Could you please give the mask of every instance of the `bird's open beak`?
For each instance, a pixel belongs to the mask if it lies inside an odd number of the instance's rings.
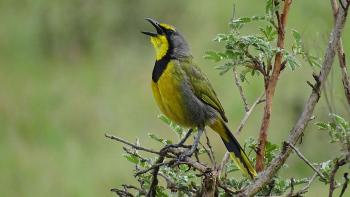
[[[146,35],[154,37],[155,36],[162,34],[163,32],[162,28],[160,27],[158,22],[150,18],[146,18],[145,20],[146,20],[154,26],[157,32],[158,33],[152,32],[142,31],[141,33],[145,34]]]

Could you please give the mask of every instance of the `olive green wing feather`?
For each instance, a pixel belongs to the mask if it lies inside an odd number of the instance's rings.
[[[227,122],[227,118],[226,118],[224,110],[213,88],[205,74],[201,71],[199,67],[189,62],[187,63],[188,62],[182,64],[183,69],[187,75],[188,79],[192,86],[194,94],[201,100],[205,103],[209,105],[219,112],[224,121]]]

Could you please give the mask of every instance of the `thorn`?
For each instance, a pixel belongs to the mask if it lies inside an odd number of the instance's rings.
[[[307,83],[315,92],[316,89],[313,84],[309,81],[307,81]]]
[[[343,9],[344,10],[346,10],[346,8],[343,3],[342,0],[339,0],[339,3]]]

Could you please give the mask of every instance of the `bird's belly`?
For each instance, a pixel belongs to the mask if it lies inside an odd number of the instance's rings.
[[[169,67],[162,75],[159,79],[157,83],[152,82],[152,88],[154,95],[156,101],[161,111],[169,118],[173,121],[182,126],[187,127],[193,127],[198,126],[197,122],[193,120],[193,116],[198,116],[190,109],[196,109],[201,110],[196,106],[189,106],[188,95],[185,95],[183,89],[184,87],[183,80],[179,79],[179,76],[174,76]]]

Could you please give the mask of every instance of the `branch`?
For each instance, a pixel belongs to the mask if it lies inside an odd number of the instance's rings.
[[[318,174],[316,173],[314,173],[314,174],[309,180],[307,184],[307,185],[304,186],[304,187],[294,194],[291,196],[296,196],[294,197],[300,196],[305,193],[307,192],[311,185],[313,181],[314,181]]]
[[[346,164],[346,159],[341,159],[343,160],[336,160],[335,163],[334,167],[330,175],[330,182],[329,195],[327,196],[332,197],[333,195],[333,193],[336,188],[335,181],[335,176],[340,166],[342,166]]]
[[[245,115],[241,121],[235,133],[237,135],[239,135],[241,132],[243,128],[254,109],[257,104],[261,103],[262,100],[265,94],[264,92],[260,97],[257,98],[255,102],[254,102],[250,108],[245,114]]]
[[[318,81],[315,87],[314,91],[313,89],[304,107],[303,111],[294,127],[291,131],[288,137],[287,141],[291,144],[296,144],[299,139],[303,133],[308,123],[312,116],[315,106],[319,99],[320,89],[324,84],[329,73],[334,59],[336,47],[342,32],[346,19],[346,14],[348,10],[339,9],[335,26],[331,32],[322,67],[318,76]],[[284,146],[281,152],[275,157],[266,170],[265,170],[249,185],[240,193],[240,196],[251,196],[255,194],[264,186],[268,184],[276,173],[281,167],[289,156],[291,152],[291,148],[288,146]]]
[[[347,188],[349,181],[348,173],[344,173],[344,176],[343,174],[345,181],[342,188],[341,192],[340,197],[342,197],[345,192],[345,191]]]
[[[307,158],[294,146],[288,142],[284,142],[289,146],[290,146],[299,157],[301,159],[310,167],[312,168],[314,172],[318,174],[321,178],[321,179],[326,180],[322,173],[320,172],[319,171],[319,170],[315,168]]]
[[[346,64],[346,60],[344,51],[341,38],[340,37],[337,49],[338,58],[341,71],[342,75],[342,82],[344,87],[344,91],[346,99],[347,99],[348,105],[350,105],[350,79],[348,73]],[[330,0],[332,7],[334,18],[335,21],[336,17],[336,16],[339,10],[339,6],[337,2],[337,0]],[[347,3],[347,6],[349,6],[349,3]],[[340,1],[341,3],[341,0]]]
[[[116,136],[105,133],[105,137],[109,138],[110,139],[115,140],[117,141],[125,144],[132,147],[137,150],[141,150],[147,152],[157,154],[158,154],[159,156],[160,152],[155,151],[151,149],[146,148],[132,144],[133,143],[128,142],[125,140]]]
[[[266,101],[265,105],[263,118],[260,130],[259,137],[259,141],[257,153],[256,164],[256,170],[259,172],[264,169],[264,165],[265,147],[267,139],[267,134],[270,122],[272,107],[272,101],[277,83],[282,67],[282,61],[283,53],[280,51],[276,53],[273,70],[271,76],[265,82]],[[284,48],[285,32],[285,28],[288,14],[289,10],[292,0],[285,0],[284,3],[283,12],[281,15],[277,14],[278,24],[278,34],[277,47],[282,50]]]
[[[237,75],[237,72],[234,66],[232,70],[233,71],[233,75],[235,83],[238,89],[244,105],[245,111],[248,112],[249,110],[249,109],[248,105],[247,100],[243,92],[243,89],[240,83]]]

